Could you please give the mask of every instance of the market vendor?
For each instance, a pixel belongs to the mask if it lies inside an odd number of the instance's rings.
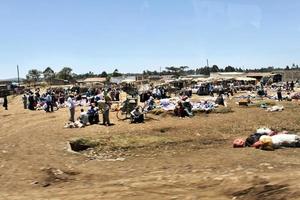
[[[140,107],[138,105],[131,113],[131,123],[143,123],[144,121],[144,116],[143,112],[140,111]]]
[[[280,86],[277,91],[277,95],[278,101],[282,101],[283,100],[282,95],[282,90]]]
[[[219,93],[219,95],[216,100],[215,102],[216,104],[225,106],[225,103],[222,93]]]
[[[175,116],[181,117],[185,117],[184,107],[182,103],[182,101],[178,101],[174,111]]]
[[[154,109],[155,101],[154,103],[154,99],[151,95],[150,97],[145,103],[144,108],[148,111],[152,111],[150,110]]]
[[[193,116],[192,107],[192,106],[189,99],[186,99],[183,103],[184,111],[185,113],[184,114],[188,116]]]
[[[87,125],[89,121],[89,118],[87,112],[84,111],[84,109],[81,109],[80,117],[78,118],[81,124],[82,122],[83,125]]]
[[[90,107],[90,108],[87,113],[88,115],[88,120],[90,124],[98,124],[99,122],[99,117],[98,108],[94,106],[96,105],[92,104]]]

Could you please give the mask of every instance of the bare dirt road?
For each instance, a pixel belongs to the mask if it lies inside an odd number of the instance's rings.
[[[23,110],[19,97],[10,100],[9,111],[0,110],[0,199],[61,199],[65,200],[102,199],[232,199],[268,199],[272,200],[295,199],[300,199],[300,149],[289,148],[272,151],[263,151],[250,148],[238,149],[232,149],[232,139],[239,137],[244,138],[261,126],[266,126],[281,130],[300,132],[300,106],[295,103],[284,103],[286,109],[280,113],[269,113],[259,108],[239,108],[231,103],[234,112],[223,114],[202,114],[189,119],[181,119],[169,116],[162,116],[148,121],[144,124],[131,125],[126,121],[118,121],[112,112],[111,117],[116,126],[107,127],[96,125],[80,129],[63,129],[64,124],[68,118],[68,113],[66,109],[61,109],[54,113],[47,114],[42,111]],[[68,142],[75,138],[87,138],[101,141],[102,153],[107,156],[113,154],[110,160],[93,159],[80,154],[67,152]]]

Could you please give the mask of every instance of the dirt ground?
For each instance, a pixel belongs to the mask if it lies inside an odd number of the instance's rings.
[[[0,110],[0,199],[13,199],[18,200],[37,199],[66,200],[103,199],[221,199],[268,199],[277,200],[300,199],[300,148],[288,148],[271,151],[264,151],[251,148],[236,149],[232,148],[232,140],[239,137],[245,138],[261,126],[265,126],[279,130],[285,130],[300,132],[300,104],[293,102],[284,102],[284,112],[270,113],[257,107],[239,108],[233,101],[229,104],[234,112],[224,114],[220,113],[200,114],[192,118],[182,119],[164,115],[156,116],[142,124],[131,124],[127,121],[117,121],[115,113],[111,113],[111,121],[116,125],[109,127],[95,125],[80,129],[63,129],[64,124],[68,118],[68,109],[62,109],[50,114],[40,111],[31,111],[22,109],[21,96],[10,99],[8,111]],[[100,142],[97,157],[88,157],[79,153],[68,152],[68,142],[75,138],[86,138]]]

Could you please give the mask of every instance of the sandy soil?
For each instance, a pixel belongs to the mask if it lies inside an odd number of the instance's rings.
[[[83,129],[63,129],[64,124],[68,118],[68,109],[61,109],[54,113],[47,114],[42,111],[31,111],[22,109],[20,97],[9,100],[9,111],[0,110],[1,127],[0,132],[0,199],[70,199],[74,200],[93,199],[223,199],[270,199],[274,200],[289,199],[300,199],[300,149],[287,148],[274,151],[263,151],[250,148],[238,149],[232,148],[232,142],[234,138],[240,137],[244,138],[261,126],[266,126],[281,130],[300,132],[300,106],[296,103],[282,103],[286,108],[282,113],[269,113],[259,108],[240,108],[231,103],[234,112],[223,114],[201,114],[191,119],[181,119],[169,116],[155,117],[144,124],[130,125],[128,121],[117,121],[115,114],[111,112],[111,119],[116,126],[107,127],[96,125],[87,127]],[[108,161],[89,158],[81,154],[72,153],[67,151],[69,140],[81,137],[104,141],[108,141],[106,147],[112,144],[119,148],[108,148],[107,154],[117,152],[116,157],[123,157],[118,161]],[[125,145],[120,143],[124,141],[128,141]],[[112,139],[116,143],[109,143]]]

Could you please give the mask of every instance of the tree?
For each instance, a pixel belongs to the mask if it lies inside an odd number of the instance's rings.
[[[103,71],[100,76],[101,77],[107,77],[108,75],[106,71]]]
[[[226,68],[225,66],[225,72],[235,72],[235,68],[231,66],[227,66]]]
[[[40,77],[42,73],[40,73],[42,72],[36,69],[32,69],[30,70],[29,70],[27,75],[26,76],[27,81],[30,83],[32,83],[33,81],[34,84],[40,80]]]
[[[119,73],[118,69],[115,69],[113,73],[112,72],[112,77],[118,77],[123,75],[120,73]]]
[[[244,72],[244,70],[240,67],[236,70],[239,72]]]
[[[55,78],[55,72],[49,67],[48,67],[43,71],[44,79],[46,82],[51,84],[53,79]]]
[[[189,68],[187,67],[189,66],[184,66],[176,67],[172,66],[170,67],[166,67],[166,70],[169,71],[170,74],[174,76],[172,77],[178,78],[183,75],[185,74],[185,69]]]
[[[288,65],[287,65],[285,69],[285,70],[289,70],[290,69]]]
[[[64,67],[59,73],[58,71],[57,77],[64,80],[68,80],[69,81],[73,79],[72,70],[72,69],[68,67]]]
[[[200,74],[209,75],[210,75],[210,68],[207,66],[203,67],[199,69]]]
[[[217,65],[213,65],[211,69],[210,68],[210,72],[219,72],[219,69]]]

